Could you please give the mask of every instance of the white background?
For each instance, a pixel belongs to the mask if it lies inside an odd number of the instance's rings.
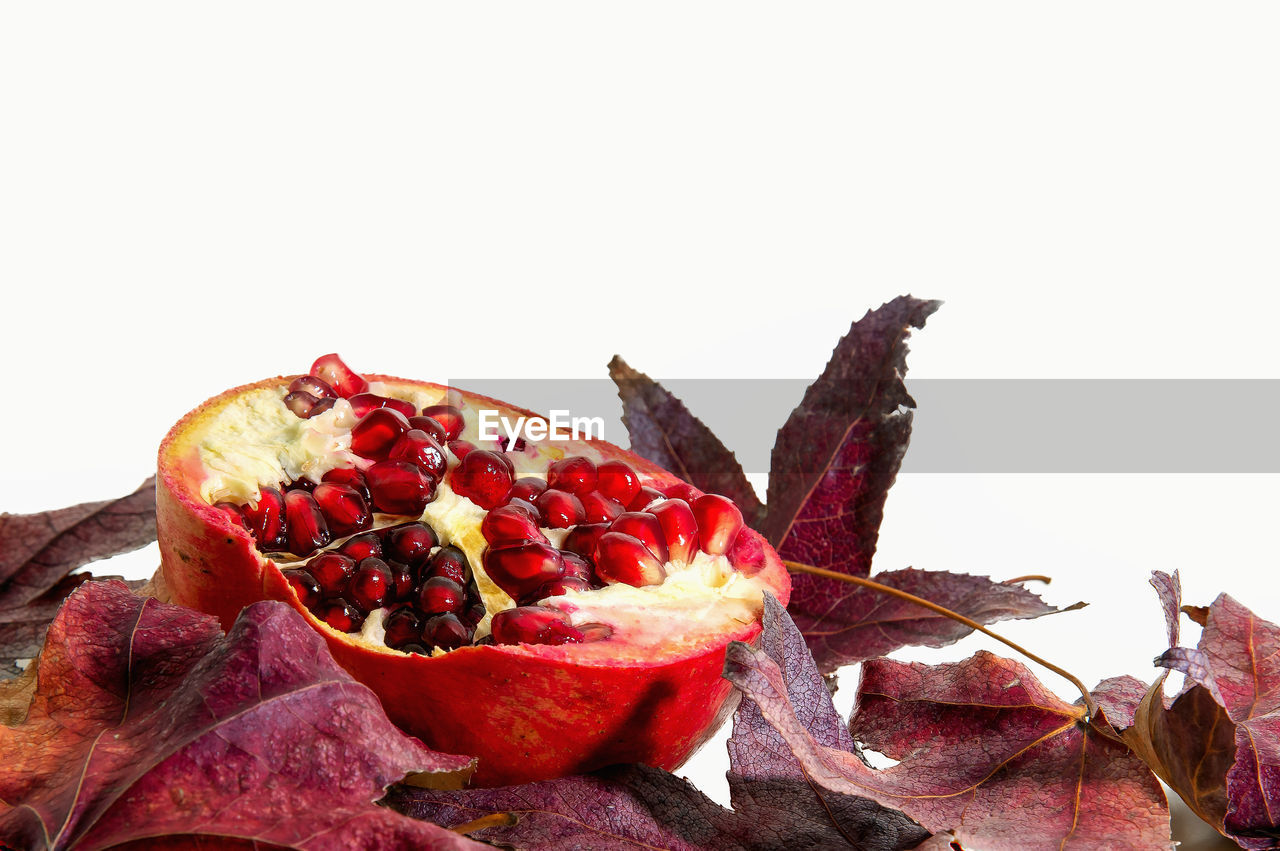
[[[596,3],[488,4],[451,8],[413,4],[7,4],[0,13],[0,256],[5,456],[0,510],[22,512],[123,494],[149,474],[158,442],[173,421],[203,399],[233,384],[303,370],[317,353],[338,349],[356,369],[419,377],[600,377],[615,351],[655,377],[814,377],[852,319],[899,292],[948,301],[912,343],[913,377],[1275,377],[1280,163],[1276,5],[1167,3],[767,4],[654,2],[626,7]],[[1226,590],[1278,620],[1275,476],[910,476],[901,478],[888,502],[877,566],[1056,576],[1049,599],[1093,601],[1090,609],[1003,630],[1090,681],[1123,672],[1149,679],[1164,634],[1146,573],[1179,568],[1191,603]],[[724,750],[714,745],[687,768],[697,784],[723,799]],[[919,659],[961,658],[984,644],[974,639]],[[120,567],[141,576],[155,565],[154,549]],[[758,412],[780,425],[794,400]],[[855,680],[847,675],[840,699],[848,707]],[[1230,409],[1193,415],[1230,421]]]

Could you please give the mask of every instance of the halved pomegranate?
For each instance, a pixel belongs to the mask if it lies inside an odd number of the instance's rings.
[[[423,382],[355,373],[335,355],[325,355],[306,375],[271,379],[218,395],[183,418],[164,440],[159,455],[158,522],[163,574],[176,601],[215,614],[228,626],[245,605],[267,597],[294,606],[326,639],[337,661],[378,694],[392,720],[441,751],[479,756],[476,782],[496,786],[583,772],[614,763],[639,762],[674,770],[714,731],[731,709],[729,683],[720,677],[727,643],[757,637],[764,590],[787,602],[791,585],[780,559],[726,498],[707,496],[645,460],[604,441],[500,442],[480,438],[479,410],[493,410],[510,421],[535,415],[491,399]]]

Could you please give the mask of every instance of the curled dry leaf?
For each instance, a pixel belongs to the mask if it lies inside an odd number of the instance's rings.
[[[1195,649],[1173,646],[1155,661],[1160,665],[1187,675],[1183,691],[1170,701],[1164,694],[1165,674],[1149,689],[1125,738],[1202,819],[1246,849],[1280,849],[1280,628],[1258,616],[1226,594],[1219,596],[1205,611],[1202,635]],[[1177,620],[1181,604],[1178,577],[1156,572],[1152,577],[1169,624],[1170,645],[1178,642]]]
[[[267,601],[247,608],[225,637],[214,618],[132,594],[122,582],[88,582],[70,596],[53,623],[37,667],[38,684],[24,721],[0,731],[0,841],[15,849],[104,848],[128,842],[154,843],[171,836],[178,847],[200,847],[195,837],[230,839],[303,849],[406,848],[472,848],[477,844],[432,825],[408,819],[374,803],[386,786],[410,771],[467,772],[473,764],[469,758],[434,753],[390,725],[372,692],[355,682],[333,662],[320,638],[288,607]]]
[[[1130,847],[1147,848],[1170,847],[1168,810],[1159,784],[1146,766],[1114,737],[1104,718],[1086,719],[1081,706],[1068,704],[1044,688],[1023,665],[982,652],[958,664],[931,666],[876,660],[866,662],[850,729],[858,745],[898,761],[888,769],[871,769],[859,755],[818,743],[799,721],[788,698],[782,673],[768,656],[741,643],[730,646],[725,674],[758,706],[814,782],[830,790],[867,797],[904,812],[933,832],[950,832],[963,844],[989,849]],[[1099,699],[1101,705],[1122,706],[1133,697],[1134,683],[1116,683],[1123,696]]]
[[[88,578],[88,574],[70,575],[72,571],[88,563],[137,549],[155,540],[155,479],[144,482],[135,492],[118,499],[85,503],[57,510],[23,515],[0,514],[0,677],[17,675],[25,662],[38,652],[47,628],[65,597]]]

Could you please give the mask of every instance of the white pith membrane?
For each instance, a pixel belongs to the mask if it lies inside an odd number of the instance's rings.
[[[569,654],[585,662],[596,655],[614,665],[652,661],[651,648],[692,649],[758,621],[765,582],[737,572],[726,557],[699,552],[690,563],[668,562],[663,584],[640,587],[621,584],[539,600],[537,605],[568,612],[573,625],[605,623],[622,642],[609,640],[551,647],[541,645],[540,650]],[[230,398],[195,424],[186,437],[191,444],[200,497],[211,505],[220,501],[256,505],[262,486],[280,486],[304,478],[318,483],[327,471],[341,467],[369,468],[374,462],[350,452],[352,427],[358,421],[349,403],[341,399],[329,410],[308,420],[297,417],[283,404],[287,381],[276,387],[257,388]],[[451,489],[447,475],[420,517],[374,514],[373,530],[421,519],[434,529],[442,546],[453,544],[466,554],[487,613],[474,632],[477,640],[487,635],[492,614],[517,604],[486,575],[481,558],[487,544],[479,528],[487,511]],[[463,411],[465,426],[460,438],[486,450],[501,451],[492,441],[480,440],[476,407],[465,395],[436,393],[420,386],[372,382],[368,392],[408,401],[418,410],[430,405],[451,404]],[[516,468],[515,478],[530,476],[545,479],[548,465],[567,456],[582,455],[598,463],[605,457],[587,441],[528,442],[523,450],[505,452]],[[383,643],[383,620],[391,606],[369,613],[360,632],[348,634],[377,651],[404,655]],[[273,552],[271,560],[282,567],[302,567],[315,555],[299,558]],[[541,529],[553,546],[560,546],[569,530]],[[521,413],[486,401],[485,407],[513,420]],[[333,551],[346,539],[338,538],[320,551]],[[446,449],[450,471],[459,460]]]

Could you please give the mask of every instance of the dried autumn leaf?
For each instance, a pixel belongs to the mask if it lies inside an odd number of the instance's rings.
[[[1210,604],[1197,648],[1172,647],[1155,661],[1158,665],[1187,674],[1185,689],[1171,701],[1164,694],[1164,675],[1148,690],[1131,729],[1125,731],[1126,739],[1202,819],[1246,849],[1280,849],[1280,627],[1261,619],[1225,593]],[[1181,603],[1177,577],[1156,572],[1152,578],[1169,621],[1171,645],[1178,641],[1176,622]]]
[[[782,736],[812,781],[830,790],[867,797],[904,812],[933,832],[951,832],[960,842],[987,849],[1130,847],[1170,847],[1168,810],[1160,786],[1145,764],[1112,737],[1103,717],[1090,724],[1080,706],[1067,704],[1044,688],[1023,665],[982,652],[958,664],[931,666],[875,660],[864,663],[856,713],[849,726],[856,743],[899,762],[887,769],[872,769],[856,754],[818,743],[799,721],[788,698],[782,673],[767,655],[738,642],[729,648],[726,674]],[[1132,683],[1121,688],[1130,695]]]
[[[764,521],[765,510],[735,456],[703,422],[693,415],[681,401],[647,375],[632,368],[616,354],[607,366],[623,404],[623,422],[628,431],[631,450],[673,472],[705,492],[728,496],[738,505],[748,525],[759,529]]]
[[[809,585],[811,591],[821,590],[824,607],[792,603],[788,610],[807,640],[822,673],[830,673],[839,667],[883,655],[905,646],[941,647],[956,642],[973,631],[970,627],[917,605],[868,588],[801,574],[793,575],[794,585],[807,578],[829,583],[830,589]],[[1082,602],[1062,609],[1053,607],[1019,584],[995,582],[987,577],[907,569],[876,574],[874,581],[931,601],[982,624],[1017,618],[1032,618],[1082,607]]]
[[[133,595],[122,582],[88,582],[71,595],[53,623],[38,663],[38,687],[24,722],[0,730],[0,839],[14,849],[106,848],[126,842],[177,837],[243,840],[302,849],[413,848],[474,848],[478,845],[438,827],[409,819],[373,804],[385,787],[409,771],[464,772],[473,762],[467,758],[433,753],[389,724],[373,694],[336,666],[319,636],[290,608],[270,601],[248,607],[225,637],[213,617]],[[176,839],[179,848],[201,845]]]

